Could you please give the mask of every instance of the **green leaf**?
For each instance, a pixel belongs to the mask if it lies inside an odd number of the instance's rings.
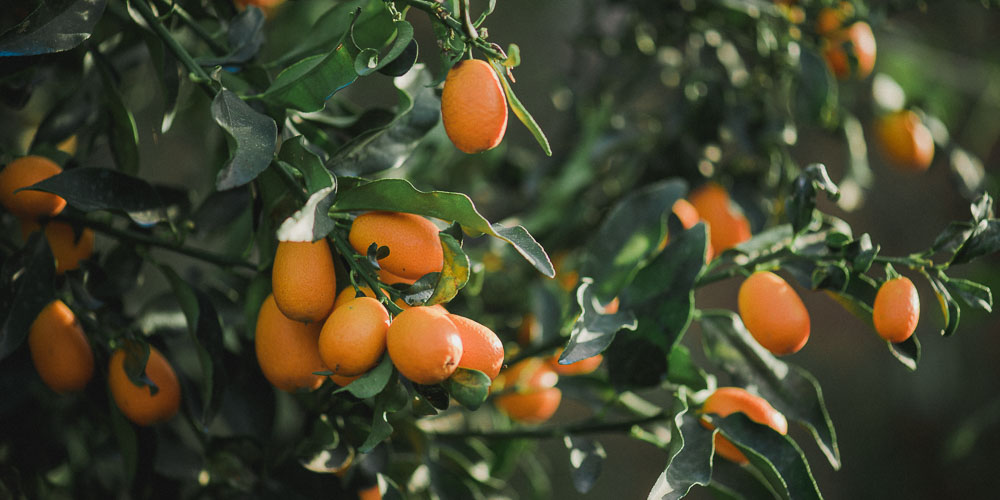
[[[953,221],[937,236],[930,249],[931,252],[957,252],[973,233],[975,226],[968,222],[961,222]]]
[[[958,264],[965,263],[980,257],[993,254],[1000,251],[1000,219],[990,219],[980,221],[975,227],[973,233],[957,252],[952,260],[951,264]]]
[[[274,106],[294,109],[305,112],[319,111],[334,94],[354,82],[358,76],[354,68],[354,60],[344,43],[339,43],[331,52],[308,57],[297,62],[281,72],[264,92],[253,97]]]
[[[950,291],[952,295],[961,299],[969,306],[978,309],[991,313],[992,311],[993,300],[990,288],[979,283],[968,280],[950,278],[944,281],[945,287]]]
[[[610,383],[620,391],[637,387],[652,387],[660,384],[668,370],[668,355],[659,345],[644,337],[633,335],[623,335],[616,338],[614,342],[604,351],[604,361],[608,369]]]
[[[448,302],[453,299],[469,280],[471,263],[469,259],[463,250],[459,242],[452,236],[442,231],[439,235],[442,246],[444,257],[444,263],[431,296],[423,305],[431,305]]]
[[[415,64],[418,59],[419,53],[419,47],[416,40],[411,39],[402,51],[390,60],[388,59],[393,53],[388,54],[381,64],[378,72],[391,77],[398,77],[407,73]]]
[[[438,410],[445,410],[449,408],[450,404],[450,397],[448,392],[441,384],[427,385],[413,383],[414,390],[420,397],[420,399],[424,401],[432,407],[430,414],[436,414]]]
[[[688,407],[683,394],[674,393],[674,407],[676,414],[671,418],[669,460],[665,469],[657,479],[648,496],[649,499],[676,500],[686,496],[694,485],[707,486],[712,479],[712,461],[714,452],[713,431],[704,427],[698,417],[688,412]]]
[[[844,248],[844,254],[846,258],[850,259],[850,264],[854,271],[858,273],[866,273],[870,268],[880,249],[879,245],[873,245],[869,233],[864,233],[858,239],[847,244]]]
[[[359,76],[365,76],[375,71],[381,71],[407,51],[413,55],[407,66],[404,58],[403,65],[397,65],[396,71],[405,66],[406,70],[394,76],[399,76],[405,73],[413,64],[416,58],[416,45],[413,39],[413,26],[404,20],[394,22],[394,30],[396,34],[391,47],[385,56],[379,57],[378,47],[364,49],[355,57],[355,69]],[[375,64],[371,63],[373,56]]]
[[[215,122],[234,139],[236,145],[230,145],[230,157],[218,174],[215,185],[218,190],[226,190],[249,183],[267,168],[273,158],[277,143],[277,126],[273,119],[253,109],[232,92],[228,90],[222,90],[216,95],[211,105],[211,112]]]
[[[351,465],[355,454],[353,448],[342,439],[325,413],[315,420],[311,433],[304,440],[300,441],[296,449],[296,455],[300,464],[308,470],[319,473],[330,473],[343,472]]]
[[[206,430],[221,406],[223,394],[227,386],[226,370],[222,363],[226,354],[223,342],[223,333],[218,313],[210,298],[203,292],[193,287],[179,276],[171,267],[160,265],[160,269],[170,284],[185,316],[191,340],[197,353],[202,375],[201,394],[202,412],[200,422],[202,428]]]
[[[560,364],[571,364],[597,355],[603,352],[613,341],[617,332],[623,329],[633,330],[637,329],[637,322],[634,314],[630,311],[623,311],[612,314],[602,314],[599,309],[599,303],[592,293],[592,282],[590,278],[584,277],[576,292],[577,303],[582,311],[573,326],[569,340],[559,359]]]
[[[779,434],[767,426],[755,423],[741,413],[734,413],[723,419],[713,418],[713,422],[724,436],[744,452],[752,465],[761,473],[774,491],[781,499],[818,499],[822,498],[810,468],[800,448],[791,438]]]
[[[339,175],[363,176],[401,166],[405,160],[409,158],[423,137],[438,124],[440,117],[440,100],[429,85],[432,77],[423,64],[416,64],[412,70],[400,77],[394,78],[393,82],[397,89],[398,103],[395,116],[391,122],[368,130],[354,137],[335,153],[330,162],[331,169]]]
[[[925,269],[921,269],[921,272],[926,278],[931,285],[941,307],[944,324],[940,335],[947,336],[952,335],[957,329],[960,317],[960,308],[958,303],[954,299],[942,280],[937,276],[932,275]]]
[[[833,424],[826,409],[819,383],[810,373],[800,367],[781,361],[757,343],[751,336],[736,313],[725,310],[704,311],[701,319],[703,344],[705,352],[711,362],[731,375],[733,379],[733,385],[744,387],[753,386],[763,398],[789,419],[800,423],[808,429],[833,467],[839,469],[841,462]]]
[[[134,117],[124,104],[123,98],[118,88],[114,74],[114,70],[102,55],[94,56],[95,65],[98,69],[103,83],[104,91],[103,95],[105,106],[109,114],[108,133],[108,141],[117,167],[125,173],[134,174],[138,172],[139,166],[138,133]]]
[[[227,39],[230,51],[225,55],[217,57],[203,57],[196,60],[201,66],[224,66],[239,65],[253,59],[258,53],[265,40],[265,36],[263,31],[266,19],[263,12],[254,5],[249,5],[230,20],[227,32]]]
[[[478,370],[462,368],[460,367],[443,383],[451,396],[463,406],[470,410],[475,410],[479,408],[489,395],[489,389],[491,385],[491,381],[488,375]]]
[[[372,397],[382,392],[388,383],[394,372],[392,363],[387,353],[385,354],[379,364],[374,368],[346,386],[338,389],[334,393],[342,392],[346,390],[359,399],[364,399]]]
[[[605,449],[598,441],[578,436],[564,436],[564,443],[569,451],[570,471],[571,479],[576,490],[584,494],[589,492],[601,474],[603,463],[607,456]]]
[[[822,57],[815,50],[801,50],[799,65],[800,72],[795,91],[795,109],[797,117],[807,122],[823,122],[829,119],[837,104],[837,86]]]
[[[919,362],[921,351],[921,347],[916,334],[912,334],[909,338],[902,342],[898,343],[886,342],[891,354],[899,361],[910,370],[915,371]]]
[[[546,156],[552,156],[552,151],[549,143],[543,131],[531,115],[515,95],[506,76],[506,70],[503,66],[490,59],[490,63],[498,75],[505,92],[508,102],[514,114],[528,129],[541,147]]]
[[[278,156],[279,161],[283,162],[300,172],[304,177],[307,189],[310,194],[314,193],[324,188],[336,186],[336,179],[325,167],[321,159],[307,147],[305,137],[297,136],[285,140],[282,144]]]
[[[148,377],[145,370],[151,353],[151,346],[144,340],[136,340],[129,338],[121,345],[121,349],[125,352],[125,357],[123,363],[123,368],[128,378],[135,386],[140,388],[149,387],[150,395],[155,396],[159,390],[158,386]]]
[[[277,240],[282,241],[313,242],[324,238],[334,230],[335,222],[328,216],[329,208],[336,197],[336,186],[331,186],[319,190],[311,195],[304,206],[283,222],[277,231]]]
[[[664,237],[664,222],[677,200],[683,197],[687,190],[686,184],[681,180],[668,180],[649,185],[630,193],[614,205],[588,244],[586,253],[587,257],[582,266],[581,275],[594,278],[594,293],[603,301],[611,300],[633,279],[643,263],[658,250],[658,246]]]
[[[59,12],[52,12],[51,9],[43,8],[36,11],[16,28],[4,33],[0,40],[0,57],[39,55],[70,50],[89,38],[96,24],[102,17],[106,4],[106,0],[76,0]],[[5,9],[14,9],[13,4],[8,4]]]
[[[25,189],[42,191],[56,194],[67,200],[68,205],[85,212],[104,210],[121,212],[127,215],[138,224],[146,226],[168,220],[168,212],[172,207],[163,201],[159,191],[144,180],[115,170],[101,168],[81,167],[63,171]]]
[[[507,227],[500,224],[492,224],[479,213],[469,197],[465,194],[440,191],[421,192],[404,179],[382,179],[359,185],[351,189],[340,192],[332,210],[342,212],[346,211],[379,210],[413,213],[438,218],[446,221],[457,222],[467,229],[497,237],[511,244],[525,259],[546,276],[553,277],[555,273],[551,263],[545,251],[522,226]]]
[[[708,387],[706,374],[691,358],[690,351],[683,344],[677,344],[670,352],[667,365],[668,366],[667,379],[675,384],[684,385],[694,391],[702,390]]]
[[[409,401],[409,394],[400,382],[397,377],[393,377],[385,389],[376,396],[374,403],[374,411],[371,431],[364,442],[357,450],[362,453],[368,453],[391,435],[394,429],[388,421],[388,415],[405,407]]]
[[[793,182],[792,193],[787,203],[786,210],[792,225],[793,231],[797,234],[803,232],[812,221],[816,202],[817,191],[825,191],[830,200],[835,201],[839,198],[839,192],[837,187],[830,178],[824,165],[816,163],[808,166],[802,172]]]
[[[53,255],[46,239],[41,231],[36,231],[30,236],[21,256],[24,260],[23,271],[3,274],[7,276],[16,276],[12,283],[2,284],[8,290],[16,290],[7,310],[3,314],[2,328],[0,326],[0,362],[17,349],[28,335],[31,325],[40,312],[55,298],[54,280],[55,276],[55,264]],[[7,258],[3,263],[5,267],[15,263],[19,256],[15,255]]]
[[[973,216],[974,222],[980,222],[994,217],[994,199],[988,194],[990,193],[984,191],[976,198],[970,206],[970,210]]]

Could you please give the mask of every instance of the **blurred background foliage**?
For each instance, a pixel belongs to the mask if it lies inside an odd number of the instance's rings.
[[[823,162],[844,192],[839,204],[820,199],[820,208],[851,223],[855,234],[870,233],[887,255],[901,255],[927,247],[948,221],[968,219],[968,204],[979,189],[997,195],[995,171],[1000,155],[1000,8],[995,2],[852,2],[857,16],[870,22],[879,48],[873,76],[840,82],[827,72],[814,22],[820,10],[836,3],[717,0],[549,1],[505,0],[487,20],[491,42],[519,44],[522,64],[515,70],[515,91],[548,135],[554,154],[546,158],[526,129],[513,122],[500,148],[471,157],[454,149],[438,125],[402,166],[384,175],[409,178],[418,188],[466,192],[488,220],[521,222],[563,266],[563,278],[586,259],[579,252],[616,199],[652,181],[679,176],[695,187],[711,177],[727,186],[757,232],[782,216],[772,200],[787,195],[800,166]],[[838,430],[843,467],[835,472],[803,433],[804,448],[821,489],[828,498],[989,498],[995,493],[992,466],[1000,461],[1000,342],[997,318],[967,310],[959,334],[946,340],[938,334],[942,321],[929,287],[919,285],[925,312],[917,331],[924,348],[919,370],[911,373],[893,360],[869,328],[823,294],[803,294],[815,324],[811,343],[790,361],[809,369],[821,383],[828,410]],[[119,55],[123,103],[136,117],[142,178],[187,190],[196,211],[190,243],[237,256],[253,241],[249,220],[229,218],[248,202],[242,192],[214,193],[215,172],[228,156],[222,131],[211,125],[210,100],[190,84],[180,85],[181,102],[169,130],[162,132],[163,98],[142,47]],[[506,248],[481,239],[469,241],[467,251],[487,272],[480,295],[459,295],[454,309],[493,327],[505,340],[514,338],[529,312],[539,317],[541,340],[559,333],[555,313],[570,299],[557,282],[542,281]],[[642,498],[665,466],[667,453],[618,433],[597,434],[608,453],[602,474],[588,494],[577,494],[568,471],[565,444],[552,438],[541,442],[511,486],[524,493],[534,488],[555,498]],[[27,152],[35,129],[50,108],[78,91],[69,83],[78,69],[55,63],[5,87],[0,112],[0,140],[7,155]],[[879,113],[904,106],[918,108],[934,136],[937,149],[931,169],[918,175],[893,168],[875,147],[873,124]],[[146,271],[136,292],[121,299],[125,310],[165,336],[184,372],[199,371],[183,340],[184,323],[158,309],[175,310],[162,275]],[[18,441],[75,420],[73,402],[0,398],[3,442]],[[163,255],[217,297],[230,345],[248,332],[247,312],[232,299],[248,283],[216,272],[214,268]],[[266,26],[261,60],[275,60],[296,45],[299,28],[327,8],[324,0],[291,0],[275,9]],[[238,406],[275,405],[275,415],[248,417],[246,430],[274,424],[275,440],[290,439],[301,416],[288,395],[266,393],[227,403]],[[330,102],[349,111],[391,108],[398,100],[390,78],[376,74],[340,93]],[[108,166],[112,153],[107,140],[83,127],[77,160],[81,166]],[[735,308],[737,283],[731,279],[698,290],[697,306]],[[424,63],[440,74],[433,29],[425,16],[410,16]],[[584,388],[569,386],[554,423],[570,421],[591,411]],[[0,395],[33,375],[23,349],[6,365]],[[995,256],[964,267],[956,273],[996,287],[1000,277]],[[68,445],[70,456],[98,442],[98,454],[114,454],[113,437],[99,429]],[[107,239],[97,240],[104,262],[125,266],[137,258]],[[187,474],[164,465],[184,463],[184,448],[161,450],[160,473]],[[718,473],[754,491],[751,482],[730,464],[721,464]],[[63,451],[41,446],[31,452],[40,469]],[[115,39],[114,22],[98,24],[95,40]],[[16,407],[49,418],[26,422],[9,414]],[[243,477],[234,461],[229,479],[234,485],[263,478]],[[266,385],[259,373],[237,375],[241,383]],[[22,84],[35,85],[30,101],[17,102]],[[235,441],[220,462],[241,455],[243,444]],[[696,329],[683,343],[696,347],[700,339]],[[706,489],[694,489],[691,498],[711,498]],[[82,93],[88,99],[102,99],[96,88]],[[300,469],[284,471],[293,478],[308,474]],[[55,484],[67,470],[48,473]],[[90,398],[108,398],[92,386]],[[7,451],[0,443],[0,468]]]

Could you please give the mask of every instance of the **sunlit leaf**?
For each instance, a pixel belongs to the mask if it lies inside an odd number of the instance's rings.
[[[957,330],[960,318],[960,308],[957,302],[953,297],[941,278],[931,274],[925,269],[920,270],[930,283],[941,308],[944,325],[941,331],[941,335],[945,336],[949,336]]]
[[[980,257],[996,253],[1000,250],[1000,219],[987,219],[979,222],[976,226],[972,234],[965,243],[957,252],[952,260],[952,264],[958,264],[965,263]]]
[[[469,280],[471,263],[457,240],[449,234],[442,232],[439,236],[442,246],[444,257],[444,264],[440,273],[432,295],[425,301],[423,305],[432,305],[440,303],[445,303],[453,299]]]
[[[282,241],[313,242],[326,237],[335,227],[334,221],[329,217],[328,212],[336,196],[336,188],[332,186],[318,190],[311,195],[304,206],[283,222],[277,231],[277,240]]]

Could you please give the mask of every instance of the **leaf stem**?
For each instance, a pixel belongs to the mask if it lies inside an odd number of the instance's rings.
[[[494,49],[489,42],[480,37],[473,38],[466,29],[462,22],[452,16],[441,4],[427,0],[393,0],[397,3],[402,3],[406,5],[414,7],[429,14],[444,26],[457,32],[462,34],[463,41],[468,44],[473,45],[491,58],[499,60],[503,60],[506,58],[502,54]],[[475,32],[474,27],[472,32]]]
[[[159,36],[167,47],[196,78],[192,79],[213,98],[218,91],[217,85],[205,71],[166,29],[152,11],[146,0],[137,0],[131,4],[142,17],[153,31]]]
[[[643,425],[668,419],[674,416],[668,412],[660,412],[653,415],[620,421],[589,420],[564,426],[549,426],[527,429],[520,429],[505,431],[479,430],[444,431],[423,431],[429,436],[439,438],[464,438],[477,437],[489,439],[546,438],[560,438],[567,435],[581,435],[611,432],[626,431],[637,425]]]
[[[241,259],[237,259],[203,250],[189,247],[179,243],[168,241],[148,235],[114,227],[108,223],[92,219],[65,211],[54,219],[79,224],[99,232],[113,236],[119,239],[163,249],[191,257],[196,259],[226,267],[239,267],[248,269],[257,270],[257,265]]]
[[[227,49],[215,40],[213,36],[203,27],[181,6],[174,1],[170,6],[170,10],[174,12],[181,21],[194,32],[196,36],[207,44],[214,54],[219,55],[227,54]]]

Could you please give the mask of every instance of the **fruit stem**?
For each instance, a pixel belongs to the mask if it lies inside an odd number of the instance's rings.
[[[465,438],[476,437],[490,439],[547,438],[561,438],[568,435],[581,435],[628,430],[635,426],[652,423],[673,418],[673,413],[662,411],[653,415],[615,422],[596,420],[591,420],[563,426],[550,426],[527,429],[520,429],[505,431],[477,430],[447,431],[423,431],[426,435],[438,438]]]
[[[499,60],[504,60],[503,55],[495,50],[490,44],[480,37],[473,38],[465,29],[462,23],[453,17],[439,4],[435,2],[427,0],[393,0],[397,3],[400,3],[417,8],[429,14],[439,22],[446,27],[462,34],[463,41],[474,46],[491,58]]]
[[[371,289],[375,295],[375,299],[383,303],[392,315],[394,316],[402,312],[402,309],[383,293],[378,281],[374,279],[363,269],[359,266],[356,260],[352,258],[355,253],[344,240],[342,234],[337,231],[333,231],[329,236],[333,241],[336,248],[346,259],[349,265],[365,282]]]
[[[148,235],[114,227],[110,224],[65,211],[54,219],[78,224],[88,227],[96,231],[113,236],[120,240],[125,240],[135,243],[139,243],[167,250],[211,263],[226,267],[239,267],[256,270],[258,265],[246,261],[186,246],[182,244],[164,240]]]

